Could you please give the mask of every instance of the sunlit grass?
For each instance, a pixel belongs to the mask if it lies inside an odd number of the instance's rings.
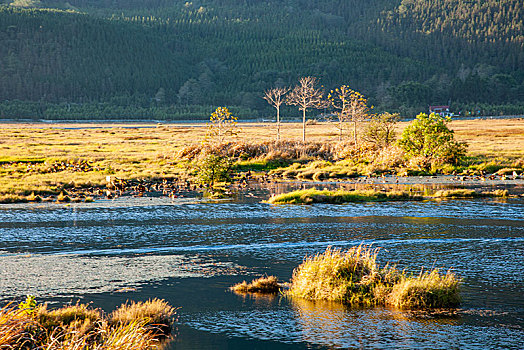
[[[397,191],[383,192],[374,190],[360,191],[351,191],[339,190],[335,191],[323,190],[314,189],[300,190],[274,196],[269,199],[267,203],[276,204],[301,204],[324,203],[339,204],[351,202],[373,202],[396,201],[421,200],[423,197],[404,191]]]
[[[268,276],[266,277],[261,277],[252,281],[253,282],[248,283],[244,281],[233,286],[230,289],[238,293],[258,293],[271,294],[278,293],[280,289],[280,285],[276,276]]]
[[[509,193],[508,190],[496,190],[489,192],[479,192],[474,190],[466,189],[453,189],[451,190],[440,190],[434,193],[431,197],[438,198],[468,198],[491,197],[508,197]]]
[[[107,317],[101,310],[91,308],[83,303],[50,310],[45,305],[37,305],[31,308],[16,308],[11,304],[0,309],[0,349],[90,350],[115,350],[119,349],[140,350],[159,348],[162,344],[161,340],[170,334],[174,319],[175,311],[166,301],[156,299],[140,303],[134,303],[123,305]]]
[[[105,187],[107,174],[123,179],[157,179],[179,177],[188,177],[189,159],[181,155],[181,151],[188,148],[200,151],[202,139],[206,132],[204,125],[159,125],[147,128],[137,128],[156,125],[108,124],[53,124],[53,128],[42,124],[0,124],[0,195],[28,196],[34,192],[35,196],[56,195],[69,187]],[[284,123],[281,130],[282,142],[275,143],[276,129],[274,124],[242,124],[240,134],[230,142],[234,142],[230,150],[239,160],[237,170],[267,171],[299,160],[303,163],[297,168],[290,167],[274,170],[283,177],[317,181],[334,178],[344,178],[388,172],[394,173],[402,156],[394,152],[383,152],[370,158],[365,155],[364,149],[347,147],[351,135],[344,135],[342,143],[338,141],[338,135],[333,124],[323,122],[308,126],[308,140],[306,144],[300,142],[302,130],[300,123]],[[453,121],[450,125],[459,141],[469,142],[470,163],[466,170],[491,173],[504,169],[522,173],[524,164],[524,151],[521,146],[524,142],[524,119],[507,120],[481,120]],[[57,162],[87,162],[93,167],[80,172],[68,167],[58,172],[49,173],[51,165]],[[464,169],[456,168],[444,169],[446,173],[460,172]],[[14,197],[5,197],[2,202],[19,201]],[[398,124],[398,133],[408,124],[403,122]],[[412,173],[414,169],[407,169],[406,174]]]
[[[436,269],[414,277],[387,265],[381,268],[376,261],[379,250],[363,245],[349,249],[345,251],[329,248],[323,253],[306,257],[301,265],[294,270],[288,295],[311,300],[323,300],[338,301],[353,305],[390,305],[400,308],[421,308],[454,307],[460,303],[459,286],[460,280],[453,274],[449,272],[445,275],[441,275]]]
[[[165,300],[155,299],[142,302],[133,302],[123,305],[119,308],[111,313],[109,319],[109,323],[113,325],[124,325],[139,320],[145,322],[144,326],[153,331],[159,331],[162,333],[168,333],[165,327],[170,325],[170,320],[175,313],[175,309],[170,306]]]

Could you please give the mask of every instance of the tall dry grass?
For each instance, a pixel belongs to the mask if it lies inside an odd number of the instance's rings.
[[[8,305],[0,309],[0,350],[19,350],[33,349],[44,350],[142,350],[159,348],[162,344],[162,340],[171,332],[175,310],[163,300],[155,299],[148,301],[123,305],[107,317],[101,310],[91,308],[83,304],[77,304],[53,310],[48,310],[47,305],[39,305],[29,310],[25,308],[21,309]]]

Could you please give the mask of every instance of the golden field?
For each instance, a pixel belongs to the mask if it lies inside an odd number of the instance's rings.
[[[0,193],[17,193],[44,192],[53,186],[103,184],[108,174],[121,178],[154,178],[184,176],[187,172],[187,165],[177,159],[177,150],[184,146],[201,143],[206,133],[206,124],[106,124],[102,123],[90,124],[13,123],[0,125]],[[524,119],[504,119],[482,120],[455,120],[448,125],[455,131],[455,136],[458,141],[465,141],[469,144],[468,155],[478,157],[485,161],[502,161],[513,162],[524,158]],[[272,123],[243,123],[238,125],[240,131],[236,139],[247,143],[269,141],[276,139],[276,125]],[[334,124],[325,123],[307,125],[307,140],[325,143],[338,143],[338,131]],[[62,162],[72,162],[86,159],[97,171],[67,171],[51,172],[45,170],[50,164]],[[281,140],[300,141],[302,134],[302,123],[283,123],[281,130]],[[409,123],[401,121],[397,126],[398,134]],[[345,138],[351,139],[351,130],[347,130]]]

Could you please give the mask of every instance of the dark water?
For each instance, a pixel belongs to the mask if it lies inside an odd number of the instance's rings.
[[[143,300],[154,297],[163,298],[180,308],[175,340],[170,344],[169,349],[313,349],[322,348],[433,349],[524,348],[524,201],[518,199],[505,201],[481,200],[298,206],[272,206],[260,203],[258,198],[234,202],[205,203],[188,199],[170,200],[141,198],[101,202],[85,205],[16,205],[0,207],[0,298],[3,302],[33,293],[41,300],[59,303],[80,300],[110,310],[128,300]],[[383,248],[379,256],[380,263],[391,262],[416,273],[423,267],[451,268],[464,279],[462,306],[454,315],[407,312],[386,308],[350,309],[336,303],[316,303],[279,297],[240,296],[227,291],[231,284],[270,273],[286,281],[305,255],[323,251],[327,246],[348,247],[361,243],[372,244]]]

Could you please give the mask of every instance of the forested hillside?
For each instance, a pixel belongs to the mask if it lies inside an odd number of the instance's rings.
[[[265,89],[280,85],[293,85],[300,76],[313,75],[319,78],[326,90],[345,83],[365,94],[378,110],[384,109],[410,114],[426,110],[428,105],[452,103],[455,110],[478,111],[485,113],[524,113],[524,0],[437,0],[381,0],[373,1],[351,0],[204,0],[191,2],[172,0],[92,0],[50,1],[17,0],[7,1],[0,11],[0,117],[17,117],[59,119],[106,118],[144,118],[165,119],[206,118],[217,105],[228,105],[240,117],[263,117],[273,112],[261,97]],[[287,115],[299,114],[291,108]]]

